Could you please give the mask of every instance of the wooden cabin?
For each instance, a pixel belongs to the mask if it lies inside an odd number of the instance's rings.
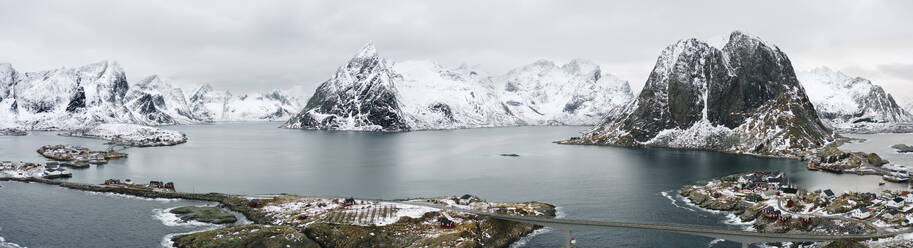
[[[252,199],[248,201],[248,206],[252,208],[256,208],[262,206],[262,202],[261,204],[260,199]]]
[[[445,217],[440,217],[438,220],[440,224],[440,227],[445,228],[453,228],[455,225],[455,223],[451,220]]]
[[[343,204],[344,206],[348,206],[355,205],[356,203],[354,198],[345,198]]]

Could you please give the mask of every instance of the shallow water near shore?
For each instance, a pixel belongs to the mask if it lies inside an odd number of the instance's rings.
[[[558,205],[565,218],[714,226],[729,228],[745,228],[737,225],[728,225],[726,214],[699,211],[676,199],[677,190],[685,185],[730,174],[760,170],[780,170],[788,173],[790,180],[809,190],[831,188],[835,191],[873,191],[908,188],[903,184],[876,185],[882,180],[874,176],[839,175],[808,171],[801,161],[709,152],[667,149],[561,145],[550,142],[578,135],[588,127],[519,127],[389,133],[337,132],[279,129],[280,123],[224,123],[220,124],[164,127],[185,132],[190,140],[185,144],[170,147],[128,148],[129,158],[81,170],[73,170],[75,182],[98,183],[110,178],[130,178],[138,182],[153,180],[173,181],[178,191],[240,193],[294,193],[313,196],[349,196],[369,198],[401,198],[471,194],[490,201],[541,201]],[[671,233],[620,229],[573,232],[581,247],[707,247],[713,239]],[[58,136],[55,132],[33,132],[30,136],[0,137],[0,160],[45,161],[34,150],[47,144],[76,144],[95,149],[106,149],[100,140]],[[11,242],[27,246],[37,246],[35,237],[12,231],[22,225],[40,226],[41,223],[0,221],[0,236]],[[568,235],[565,231],[555,230],[526,239],[526,247],[559,247]],[[49,185],[24,185],[0,190],[19,191],[53,204],[54,197],[40,195]],[[112,237],[132,230],[99,227]],[[134,199],[132,204],[157,208],[159,203]],[[711,247],[740,247],[732,242],[714,242]],[[176,232],[162,232],[155,241],[138,246],[158,246],[163,235]],[[10,216],[14,210],[0,209],[0,216]],[[72,199],[85,193],[66,190]],[[520,157],[504,157],[501,153],[516,153]],[[69,224],[96,225],[96,222],[75,222]],[[120,243],[108,241],[112,243],[90,243],[83,246]],[[113,212],[109,218],[125,216]],[[27,208],[29,203],[12,208]]]

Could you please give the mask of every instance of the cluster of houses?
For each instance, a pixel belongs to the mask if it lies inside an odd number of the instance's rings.
[[[754,202],[762,201],[762,197],[758,194],[765,196],[771,196],[783,194],[798,194],[798,188],[794,185],[788,183],[783,173],[779,172],[754,172],[750,174],[741,176],[737,179],[738,186],[733,190],[739,192],[745,192],[745,199]]]
[[[21,178],[32,177],[49,179],[71,177],[72,173],[60,167],[55,164],[49,164],[46,166],[36,163],[20,162],[16,163],[9,161],[0,162],[0,177]]]
[[[844,168],[841,166],[837,164],[821,164],[817,162],[808,162],[807,167],[810,170],[816,171],[818,170],[822,170],[839,174],[841,174],[844,172]]]
[[[38,149],[38,153],[47,158],[58,161],[66,161],[62,164],[75,167],[86,167],[90,164],[103,164],[108,162],[108,160],[122,158],[127,156],[127,154],[119,153],[112,151],[91,151],[88,149],[83,147],[67,145],[46,145]]]
[[[761,210],[761,214],[768,218],[775,219],[781,222],[785,223],[796,222],[804,224],[810,223],[813,221],[813,217],[809,216],[799,216],[795,218],[788,214],[783,213],[781,210],[775,210],[772,206],[768,206]]]
[[[163,183],[162,181],[152,181],[148,184],[143,185],[141,184],[137,185],[130,179],[126,179],[122,181],[118,179],[106,179],[102,185],[109,186],[123,187],[140,188],[149,189],[159,191],[169,191],[174,192],[175,190],[174,183],[172,182]]]
[[[897,226],[906,227],[913,226],[913,194],[909,191],[885,191],[879,194],[869,192],[836,194],[829,189],[812,192],[804,192],[789,183],[782,172],[754,172],[740,176],[730,188],[722,188],[712,193],[712,197],[717,198],[734,193],[744,200],[752,202],[763,202],[767,199],[778,198],[777,203],[768,202],[767,204],[778,204],[781,209],[793,209],[795,217],[774,206],[768,205],[761,209],[760,214],[767,218],[774,219],[784,223],[796,223],[805,224],[813,222],[817,214],[842,214],[847,217],[864,221],[872,220],[887,226]],[[803,205],[799,202],[813,205]]]

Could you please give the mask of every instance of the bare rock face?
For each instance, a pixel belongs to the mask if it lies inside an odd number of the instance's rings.
[[[601,70],[597,64],[586,60],[576,59],[561,66],[545,59],[512,70],[502,75],[484,75],[470,66],[447,68],[431,61],[407,61],[395,62],[379,57],[373,45],[368,44],[319,87],[302,110],[282,127],[291,128],[368,131],[398,131],[532,125],[594,125],[634,99],[627,82]]]
[[[582,138],[569,140],[562,143],[634,146],[652,146],[766,154],[780,153],[820,147],[833,140],[833,134],[819,119],[803,88],[797,80],[789,59],[780,49],[753,36],[736,31],[731,34],[728,43],[720,49],[695,39],[682,40],[664,49],[638,98],[615,119],[608,119],[587,133]]]
[[[409,129],[396,97],[395,89],[393,83],[396,74],[392,72],[391,66],[388,62],[377,55],[374,45],[370,42],[344,66],[339,68],[333,77],[318,87],[315,94],[300,113],[289,120],[283,127],[313,129],[359,129],[375,131],[401,131]]]

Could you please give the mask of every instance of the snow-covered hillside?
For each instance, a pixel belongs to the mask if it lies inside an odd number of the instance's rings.
[[[633,146],[653,146],[764,154],[782,154],[820,147],[834,139],[833,135],[819,119],[805,92],[795,76],[790,60],[779,48],[756,37],[736,31],[731,34],[729,39],[721,49],[695,39],[683,39],[665,48],[657,59],[655,66],[638,98],[624,109],[616,118],[608,119],[581,137],[572,138],[564,143]]]
[[[494,80],[504,87],[501,93],[501,99],[512,113],[531,125],[593,125],[615,109],[620,107],[634,99],[630,87],[626,81],[621,80],[615,76],[601,71],[598,65],[588,60],[577,59],[560,66],[551,61],[543,60],[512,70],[505,75],[496,77]]]
[[[212,90],[208,85],[196,91],[189,101],[181,89],[172,85],[161,77],[153,75],[129,84],[124,70],[115,62],[106,61],[73,68],[66,68],[37,72],[18,72],[10,64],[0,63],[0,128],[20,128],[32,130],[67,130],[80,129],[103,123],[128,123],[146,125],[165,125],[190,124],[216,121],[285,120],[300,108],[299,98],[278,90],[263,93],[235,96],[228,93],[221,94]]]
[[[128,85],[124,71],[117,63],[105,61],[76,68],[64,68],[46,71],[19,73],[9,64],[3,64],[0,68],[0,117],[0,124],[13,127],[23,127],[27,129],[68,129],[87,126],[95,123],[118,122],[133,122],[137,120],[123,102],[128,90]]]
[[[126,97],[126,104],[140,123],[150,125],[160,125],[164,124],[169,125],[198,123],[201,120],[195,119],[188,105],[182,90],[164,81],[158,75],[153,75],[145,78],[134,84],[130,88]]]
[[[559,66],[549,61],[541,61],[516,69],[505,75],[489,76],[465,65],[451,69],[430,61],[413,61],[395,62],[379,57],[373,44],[369,43],[344,65],[339,68],[334,76],[320,86],[302,111],[288,121],[283,127],[295,128],[376,131],[395,131],[486,127],[520,125],[584,125],[596,123],[604,118],[608,113],[631,100],[633,96],[627,83],[601,71],[594,63],[582,60],[575,60],[565,65]]]
[[[286,120],[301,108],[301,101],[298,97],[287,91],[281,90],[275,90],[264,93],[258,93],[235,95],[228,91],[215,91],[208,83],[199,87],[189,99],[189,107],[194,118],[205,121],[265,121]]]
[[[805,88],[809,98],[815,107],[819,116],[825,124],[841,132],[876,132],[913,131],[909,125],[913,124],[913,116],[896,103],[893,97],[881,87],[864,78],[858,77],[852,77],[826,67],[821,67],[808,71],[798,72],[797,76]]]
[[[107,140],[112,143],[117,144],[142,147],[157,146],[167,146],[179,144],[187,142],[186,134],[176,131],[133,124],[109,123],[94,126],[89,128],[76,130],[62,134],[67,136],[82,137],[98,138]]]

